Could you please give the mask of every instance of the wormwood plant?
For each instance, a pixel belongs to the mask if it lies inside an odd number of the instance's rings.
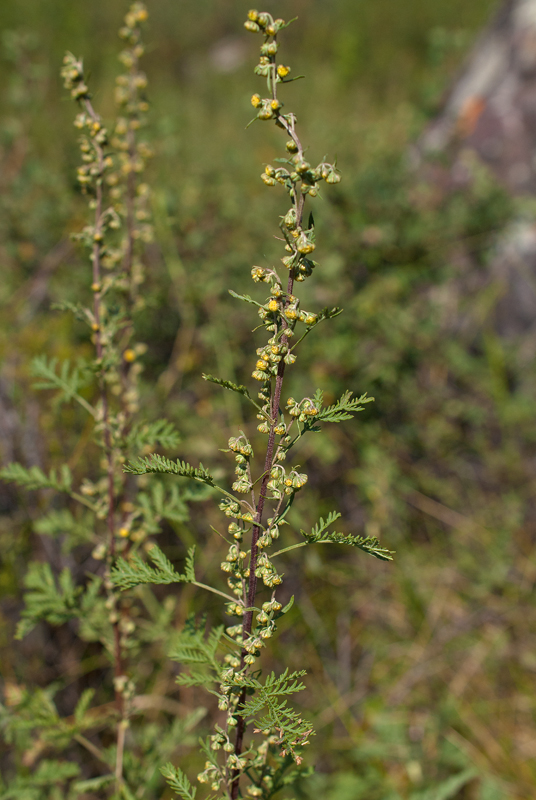
[[[299,777],[303,750],[313,733],[312,725],[289,705],[289,698],[303,688],[304,671],[263,674],[258,660],[277,628],[277,621],[291,609],[292,599],[284,608],[277,598],[277,588],[282,584],[281,555],[310,544],[333,543],[350,545],[385,561],[392,555],[374,538],[335,532],[331,528],[341,515],[333,511],[308,531],[300,530],[300,539],[281,547],[278,542],[297,493],[307,484],[307,475],[290,459],[305,434],[320,432],[323,423],[339,423],[350,419],[372,399],[365,395],[355,398],[349,390],[333,405],[324,406],[322,389],[307,397],[282,399],[286,369],[296,363],[300,345],[317,326],[341,313],[339,308],[325,308],[317,313],[302,308],[295,288],[312,275],[317,263],[311,258],[316,246],[313,215],[305,222],[306,200],[318,196],[322,181],[335,185],[341,178],[335,165],[324,160],[315,167],[308,161],[296,128],[296,115],[284,112],[278,89],[294,80],[290,67],[278,62],[279,33],[291,23],[251,10],[244,27],[263,37],[256,74],[266,79],[267,95],[254,94],[251,101],[256,111],[255,120],[273,121],[287,136],[286,155],[265,168],[261,178],[268,187],[281,185],[291,202],[280,222],[281,240],[287,254],[281,259],[288,276],[284,280],[275,268],[253,266],[252,280],[269,288],[269,296],[259,301],[246,294],[229,293],[240,301],[256,306],[267,341],[257,349],[253,379],[258,382],[257,396],[246,387],[208,374],[202,377],[244,397],[256,411],[258,433],[266,437],[256,449],[263,454],[256,460],[252,440],[243,430],[229,439],[227,452],[234,454],[236,475],[231,491],[216,484],[209,470],[154,454],[129,463],[125,471],[133,475],[171,474],[198,481],[221,495],[220,509],[230,521],[225,538],[230,548],[221,566],[231,595],[217,590],[226,600],[225,613],[235,622],[209,629],[192,619],[179,638],[170,657],[189,668],[177,678],[182,686],[204,686],[217,697],[222,719],[201,746],[207,761],[197,780],[207,787],[206,798],[270,798]],[[125,590],[148,583],[195,582],[194,549],[189,552],[184,571],[179,573],[156,545],[148,551],[150,564],[134,551],[118,558],[110,573],[113,585]],[[163,771],[174,791],[185,800],[195,798],[197,791],[181,769],[168,764]]]
[[[48,562],[31,563],[26,580],[26,602],[17,636],[24,637],[37,623],[70,624],[83,642],[99,642],[110,663],[114,703],[96,702],[94,689],[83,692],[71,717],[62,717],[54,703],[54,687],[37,691],[13,685],[1,717],[5,736],[22,754],[19,772],[0,797],[45,797],[52,786],[58,797],[94,793],[126,798],[155,796],[161,778],[158,769],[171,754],[195,718],[167,729],[140,725],[134,718],[152,685],[137,664],[145,649],[159,638],[174,642],[169,656],[187,668],[177,677],[180,687],[205,686],[217,699],[219,714],[212,734],[200,744],[207,763],[197,778],[207,799],[272,798],[302,774],[302,752],[314,731],[288,700],[303,688],[304,671],[263,674],[259,658],[293,601],[284,606],[278,599],[284,553],[312,544],[344,543],[386,561],[392,556],[376,539],[332,530],[340,515],[335,512],[292,537],[289,511],[308,477],[293,460],[303,436],[321,431],[323,423],[349,421],[371,398],[346,392],[332,405],[324,406],[322,390],[301,399],[283,397],[286,369],[295,365],[301,344],[317,326],[341,313],[337,307],[313,312],[303,309],[295,289],[314,272],[315,228],[312,214],[306,219],[306,201],[318,195],[323,181],[333,185],[341,180],[336,165],[324,160],[315,167],[307,160],[293,113],[284,113],[278,90],[294,80],[289,67],[277,62],[279,32],[289,24],[266,13],[249,12],[245,28],[263,37],[256,74],[267,80],[266,96],[252,95],[257,120],[273,121],[287,136],[285,157],[266,167],[262,179],[267,186],[282,185],[290,203],[280,222],[285,278],[274,268],[254,266],[252,280],[270,292],[261,300],[230,291],[234,298],[257,307],[266,341],[257,350],[253,375],[258,391],[206,374],[203,378],[242,396],[254,408],[258,423],[254,440],[241,430],[229,439],[228,450],[235,458],[235,479],[230,489],[217,484],[209,470],[153,452],[156,448],[177,449],[180,437],[168,421],[144,422],[139,411],[140,358],[146,348],[135,340],[135,318],[144,301],[141,295],[143,243],[151,239],[148,186],[140,180],[151,149],[139,136],[148,107],[143,94],[147,80],[138,65],[143,52],[140,28],[148,14],[142,3],[132,5],[120,33],[127,46],[120,56],[126,71],[117,80],[118,120],[110,134],[93,106],[81,61],[68,53],[61,74],[80,110],[75,123],[81,134],[82,165],[77,174],[93,218],[78,237],[90,252],[92,306],[70,305],[68,310],[89,327],[95,358],[74,366],[41,357],[32,365],[40,388],[55,390],[59,402],[74,402],[89,416],[100,472],[78,481],[66,465],[49,472],[12,463],[1,476],[29,489],[62,491],[74,504],[54,507],[35,526],[39,533],[61,537],[70,562],[57,572]],[[191,548],[180,572],[153,540],[164,518],[178,523],[186,519],[185,500],[219,494],[219,507],[229,521],[226,534],[218,533],[230,546],[221,567],[227,579],[226,591],[196,580],[195,548]],[[146,585],[190,583],[224,600],[225,622],[210,628],[192,615],[178,636],[173,631],[173,597],[159,604]],[[180,768],[168,763],[161,771],[173,790],[184,800],[194,800],[198,791]],[[174,477],[186,477],[202,491],[178,490]],[[82,771],[76,746],[84,748],[95,765]],[[50,751],[64,753],[66,759],[48,758]],[[278,544],[286,525],[288,542]]]
[[[176,448],[180,437],[168,421],[145,422],[139,411],[140,357],[147,347],[136,340],[135,319],[143,307],[143,248],[152,237],[149,188],[142,178],[151,151],[142,134],[149,106],[145,98],[146,77],[139,65],[144,52],[140,28],[148,16],[144,5],[138,1],[131,6],[119,35],[126,45],[119,57],[125,71],[118,75],[115,96],[119,116],[109,131],[93,106],[81,59],[66,54],[61,77],[80,109],[75,120],[83,163],[78,169],[78,181],[89,202],[90,222],[76,237],[89,253],[88,283],[92,294],[92,304],[63,304],[88,329],[95,357],[72,364],[41,356],[31,365],[37,388],[54,391],[56,404],[76,403],[90,422],[83,427],[81,446],[92,436],[93,445],[87,447],[88,474],[79,479],[66,464],[48,472],[14,463],[2,470],[1,477],[29,490],[55,490],[67,497],[67,503],[53,501],[48,512],[34,524],[37,534],[59,538],[62,554],[52,563],[37,561],[30,564],[25,580],[25,605],[16,638],[22,639],[41,621],[53,626],[64,625],[86,645],[74,648],[79,658],[95,656],[94,642],[103,648],[96,661],[101,670],[108,660],[112,679],[82,692],[72,716],[62,716],[53,696],[62,688],[61,682],[38,690],[11,683],[6,688],[6,706],[0,709],[3,735],[18,756],[17,776],[6,785],[0,780],[1,798],[79,797],[80,793],[99,792],[132,799],[134,789],[141,786],[145,796],[152,796],[162,781],[159,768],[195,720],[184,720],[169,728],[140,724],[130,727],[134,714],[140,715],[140,696],[150,697],[156,673],[151,666],[145,679],[139,664],[140,656],[171,629],[173,601],[162,604],[142,593],[125,595],[111,582],[111,570],[120,554],[126,559],[147,545],[148,538],[159,532],[161,519],[177,523],[186,519],[186,500],[197,495],[155,481],[147,492],[122,468],[129,458],[157,447]]]

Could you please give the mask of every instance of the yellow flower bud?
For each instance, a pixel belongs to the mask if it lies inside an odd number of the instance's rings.
[[[119,536],[123,538],[127,538],[129,536],[130,532],[128,528],[126,527],[121,527],[119,530]]]
[[[276,300],[274,299],[273,299],[269,301],[268,306],[269,311],[274,312],[278,310],[279,306]]]
[[[123,353],[124,360],[130,363],[132,363],[136,358],[136,354],[134,350],[129,348],[130,349],[125,350],[124,355]]]
[[[284,78],[288,76],[291,70],[288,66],[279,65],[277,69],[277,72],[280,78]]]
[[[255,108],[259,107],[262,101],[260,96],[258,94],[254,94],[251,98],[251,103]]]

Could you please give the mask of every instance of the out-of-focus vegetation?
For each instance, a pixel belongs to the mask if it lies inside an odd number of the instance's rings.
[[[325,154],[336,140],[338,160],[345,178],[331,198],[318,202],[315,216],[327,254],[307,308],[346,300],[329,339],[310,339],[306,385],[336,394],[348,387],[377,397],[362,418],[309,450],[315,464],[316,508],[301,509],[312,517],[340,505],[349,530],[377,536],[398,553],[395,565],[372,570],[362,558],[325,551],[289,558],[285,579],[297,598],[291,627],[279,639],[290,667],[309,663],[309,713],[316,718],[316,776],[298,796],[345,800],[530,798],[534,791],[534,620],[534,335],[506,339],[497,333],[494,310],[507,289],[488,270],[501,231],[512,216],[533,214],[530,201],[512,201],[468,154],[473,180],[462,190],[445,195],[413,172],[407,160],[408,146],[431,115],[493,4],[488,0],[330,1],[292,0],[282,9],[270,2],[268,10],[304,19],[288,32],[317,101],[295,92],[298,117]],[[201,381],[201,370],[240,380],[246,367],[236,341],[249,341],[254,321],[247,313],[240,319],[226,289],[240,284],[252,265],[271,261],[271,219],[282,210],[258,179],[258,164],[276,154],[270,132],[258,126],[243,130],[251,117],[249,60],[255,46],[240,28],[246,5],[203,1],[166,2],[151,8],[151,52],[146,65],[152,87],[156,242],[148,253],[149,305],[144,317],[146,398],[158,414],[183,419],[182,457],[225,446],[223,403],[233,422],[241,421],[241,406]],[[66,406],[55,414],[39,405],[28,374],[29,358],[38,353],[75,357],[86,346],[77,324],[50,308],[53,301],[76,299],[87,283],[84,263],[68,240],[83,224],[83,206],[75,186],[76,150],[69,103],[63,98],[58,73],[64,49],[85,55],[100,106],[111,110],[116,47],[115,32],[125,11],[124,3],[2,0],[0,250],[2,262],[0,342],[0,427],[2,459],[46,466],[66,457],[73,468],[84,464],[86,433]],[[72,692],[97,679],[99,666],[88,652],[77,667],[67,631],[40,630],[15,647],[11,639],[20,607],[21,577],[30,554],[54,557],[60,546],[32,529],[47,496],[36,495],[29,502],[5,486],[0,493],[2,543],[0,641],[3,680],[11,687],[57,682],[62,713],[72,713]],[[181,548],[198,537],[211,544],[202,569],[212,570],[221,558],[206,516],[193,509],[193,522],[165,531],[169,547]],[[154,693],[174,692],[172,675],[162,672]],[[181,714],[199,700],[186,692],[179,697]],[[188,740],[182,740],[176,759],[189,759]],[[184,591],[179,608],[186,615],[189,594]]]

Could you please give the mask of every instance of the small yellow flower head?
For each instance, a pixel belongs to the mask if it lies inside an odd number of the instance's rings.
[[[297,248],[300,253],[305,254],[311,253],[315,249],[315,245],[311,242],[303,232],[299,237],[297,241]]]
[[[288,141],[287,140],[286,147],[287,151],[291,153],[295,153],[298,151],[298,147],[296,143],[292,139]]]
[[[281,65],[280,64],[277,68],[277,72],[280,78],[284,78],[288,76],[291,70],[291,68],[287,66]]]
[[[253,9],[248,12],[248,19],[254,22],[257,22],[258,18],[259,15],[257,10]]]
[[[267,165],[265,168],[265,172],[268,176],[273,177],[275,174],[275,170],[271,165]]]
[[[127,538],[129,536],[130,532],[128,528],[126,527],[121,527],[119,530],[119,536],[123,538]]]
[[[91,285],[91,290],[94,292],[99,292],[101,289],[101,285],[98,283],[96,282]]]
[[[261,98],[258,94],[254,94],[251,98],[251,103],[253,107],[258,108],[261,104],[262,101]]]
[[[91,328],[94,332],[98,332],[100,329],[100,327],[96,322],[91,325]]]
[[[134,350],[132,349],[126,349],[123,355],[124,359],[126,362],[131,363],[136,359],[136,354]]]
[[[260,27],[257,23],[250,20],[247,20],[244,24],[244,26],[247,30],[251,32],[255,32],[255,33],[260,31]]]
[[[282,104],[279,100],[275,99],[273,100],[272,100],[270,104],[272,109],[275,111],[279,110],[282,106]]]
[[[269,363],[263,359],[259,359],[256,363],[256,368],[260,370],[265,370],[269,367]]]
[[[276,312],[278,310],[279,306],[276,300],[274,299],[273,299],[269,301],[268,306],[268,310],[272,312]]]

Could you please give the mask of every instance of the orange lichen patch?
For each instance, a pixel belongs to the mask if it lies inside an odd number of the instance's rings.
[[[465,101],[458,117],[457,124],[458,131],[460,135],[467,137],[473,134],[479,119],[486,107],[486,100],[482,97],[474,94]]]

